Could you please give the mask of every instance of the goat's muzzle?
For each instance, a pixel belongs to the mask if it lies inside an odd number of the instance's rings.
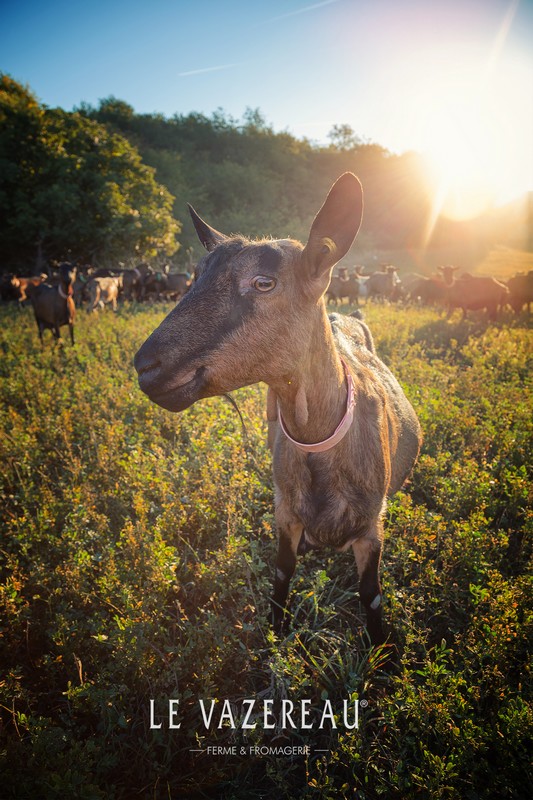
[[[175,370],[169,370],[168,364],[163,364],[162,360],[152,351],[147,340],[134,357],[134,363],[138,376],[139,387],[153,402],[170,411],[175,412],[183,411],[202,397],[208,396],[209,392],[205,391],[206,379],[206,367],[189,365]]]

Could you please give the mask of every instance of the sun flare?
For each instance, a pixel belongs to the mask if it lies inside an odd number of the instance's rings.
[[[530,64],[501,60],[489,69],[474,72],[466,60],[462,63],[456,53],[454,70],[448,69],[442,82],[433,78],[427,85],[420,84],[416,99],[416,137],[431,166],[437,186],[436,212],[452,219],[458,220],[476,217],[492,206],[503,204],[533,189],[533,149],[529,135],[533,122],[533,110],[523,104],[523,85],[531,71]]]
[[[427,156],[436,176],[442,214],[453,219],[462,219],[477,216],[493,204],[503,199],[509,168],[506,141],[505,121],[494,110],[456,103],[440,105],[428,119],[425,135]]]

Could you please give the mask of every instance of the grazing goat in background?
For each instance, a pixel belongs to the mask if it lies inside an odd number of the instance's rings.
[[[87,313],[95,312],[99,309],[103,309],[106,304],[111,304],[113,311],[117,311],[117,306],[119,293],[122,286],[122,276],[116,277],[96,277],[91,279],[87,286],[87,290],[89,301]]]
[[[520,313],[525,304],[529,313],[531,305],[533,302],[533,271],[530,271],[526,274],[522,273],[518,273],[508,280],[507,285],[509,292],[509,298],[508,302],[516,313]]]
[[[44,282],[48,277],[44,274],[36,277],[23,277],[13,276],[11,279],[11,285],[18,298],[19,304],[25,303],[25,301],[29,299],[34,290]]]
[[[134,359],[141,389],[157,404],[173,412],[184,410],[198,400],[262,381],[268,384],[267,411],[274,472],[276,516],[279,539],[272,609],[274,630],[282,630],[289,587],[298,556],[311,548],[330,547],[340,551],[353,548],[360,578],[360,596],[367,614],[367,627],[372,644],[383,642],[381,585],[378,579],[386,499],[400,488],[411,471],[419,452],[421,436],[418,418],[395,378],[374,352],[369,328],[357,319],[336,314],[328,319],[324,299],[334,265],[347,253],[361,224],[363,191],[357,177],[347,172],[335,182],[313,223],[306,247],[293,240],[253,241],[236,237],[229,238],[212,228],[190,209],[197,233],[208,254],[197,264],[195,284],[138,351]]]
[[[144,297],[150,295],[154,300],[167,299],[171,298],[176,300],[182,297],[188,290],[191,284],[190,274],[186,273],[171,273],[168,265],[159,272],[154,272],[146,277],[144,284]]]
[[[366,285],[367,297],[384,297],[390,299],[394,298],[395,288],[399,280],[396,268],[391,265],[387,265],[383,271],[375,272],[369,276]]]
[[[467,311],[485,309],[487,310],[489,319],[496,320],[498,311],[509,301],[509,288],[494,278],[473,276],[468,273],[464,273],[448,287],[446,300],[449,308],[449,315],[455,307],[463,310],[463,320],[467,315]]]
[[[34,311],[41,343],[43,343],[43,329],[51,329],[56,340],[61,341],[60,327],[69,324],[71,342],[74,346],[74,329],[75,307],[73,296],[73,286],[76,276],[76,268],[68,263],[62,263],[59,268],[59,282],[57,286],[51,286],[44,283],[35,288],[30,298]]]
[[[326,295],[327,300],[334,300],[336,305],[346,297],[349,304],[358,304],[359,291],[360,289],[358,277],[356,274],[349,276],[347,268],[342,268],[337,276],[333,275],[330,282]]]
[[[184,296],[189,289],[192,283],[190,275],[187,273],[174,273],[170,272],[165,276],[166,278],[163,288],[160,291],[160,295],[166,298],[177,300]]]
[[[427,277],[419,275],[412,280],[408,280],[408,296],[415,301],[420,301],[428,306],[434,304],[444,306],[448,303],[449,289],[456,282],[455,273],[459,267],[449,266],[439,266],[438,270],[441,274]]]

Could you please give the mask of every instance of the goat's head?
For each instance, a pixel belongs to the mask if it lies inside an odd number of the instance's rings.
[[[181,301],[144,343],[135,356],[140,388],[155,402],[170,411],[182,411],[200,398],[222,394],[240,387],[290,374],[317,312],[321,308],[334,266],[348,251],[359,228],[362,215],[362,190],[358,178],[347,172],[334,184],[313,223],[306,247],[293,240],[272,240],[250,241],[240,237],[228,237],[208,225],[190,208],[195,229],[207,253],[197,265],[193,285]]]
[[[455,272],[460,268],[453,266],[448,265],[446,266],[439,266],[438,269],[441,273],[442,277],[444,281],[447,285],[451,285],[455,278]]]
[[[68,262],[62,262],[59,267],[59,277],[60,283],[66,293],[71,294],[72,292],[72,285],[76,278],[77,267]]]

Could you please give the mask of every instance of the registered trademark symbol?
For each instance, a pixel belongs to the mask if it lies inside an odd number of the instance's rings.
[[[360,707],[365,708],[368,706],[368,702],[366,699],[362,699],[360,702]]]

